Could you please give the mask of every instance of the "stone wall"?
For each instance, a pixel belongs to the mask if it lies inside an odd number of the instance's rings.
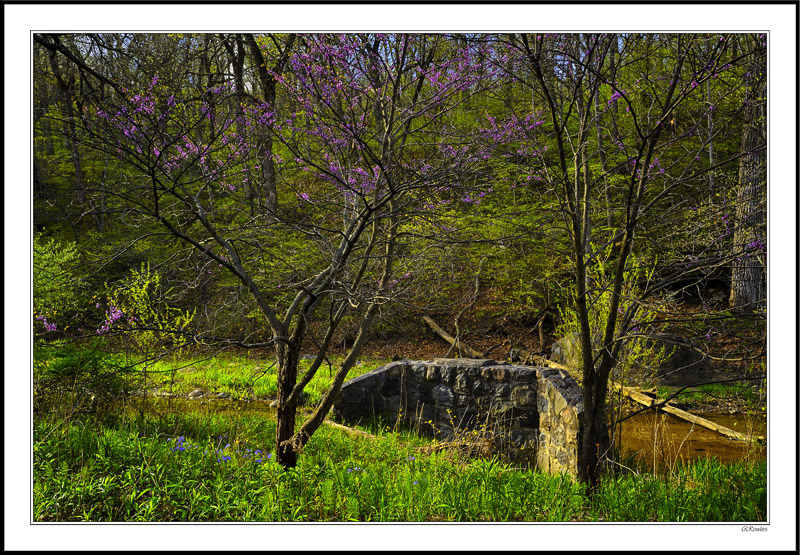
[[[462,431],[479,430],[491,439],[496,452],[506,459],[519,463],[526,463],[553,474],[566,473],[576,477],[579,430],[579,417],[583,406],[580,388],[574,380],[562,371],[546,368],[515,365],[491,360],[461,359],[437,359],[433,361],[397,361],[346,382],[332,412],[340,419],[352,423],[362,422],[372,417],[380,417],[390,426],[399,421],[423,433],[444,439],[451,438]]]

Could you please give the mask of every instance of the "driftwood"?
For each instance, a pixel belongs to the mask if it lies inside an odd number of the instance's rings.
[[[754,441],[761,442],[766,439],[762,436],[752,436],[735,431],[706,419],[682,410],[668,403],[661,404],[654,398],[646,394],[640,389],[623,386],[612,381],[611,386],[627,397],[647,407],[651,407],[658,404],[658,409],[690,422],[719,433],[731,439],[742,441]],[[521,363],[530,363],[562,370],[575,377],[570,368],[520,348],[517,352]],[[452,345],[456,340],[434,322],[430,317],[422,317],[432,330]],[[482,354],[460,341],[461,350],[471,358],[483,358]]]

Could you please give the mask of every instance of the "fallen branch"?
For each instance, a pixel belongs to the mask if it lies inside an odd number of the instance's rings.
[[[377,438],[374,435],[364,431],[342,425],[327,419],[324,422],[325,424],[334,428],[339,429],[350,435],[355,435],[363,437],[367,437],[373,439]]]
[[[456,339],[439,326],[434,320],[427,316],[423,316],[423,319],[433,331],[448,342],[451,346],[456,343]],[[461,353],[465,354],[470,358],[478,358],[476,359],[484,358],[483,354],[473,349],[464,343],[459,341]]]
[[[622,386],[616,383],[612,382],[612,387],[616,390],[620,391],[626,396],[648,408],[654,408],[658,409],[682,419],[719,433],[734,440],[762,442],[766,439],[762,436],[756,436],[744,434],[720,425],[704,418],[700,417],[678,408],[666,402],[658,402],[658,400],[643,393],[638,389]]]

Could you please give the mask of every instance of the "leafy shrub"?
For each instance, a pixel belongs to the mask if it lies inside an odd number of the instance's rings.
[[[62,245],[54,239],[45,239],[40,232],[33,237],[33,301],[35,321],[40,323],[46,331],[55,331],[62,315],[68,310],[77,296],[78,285],[80,281],[69,266],[78,256],[75,243],[68,242]]]
[[[131,390],[131,371],[117,361],[116,357],[97,349],[94,345],[82,346],[70,342],[58,341],[34,346],[34,392],[40,403],[42,408],[46,408],[45,398],[55,395],[63,402],[63,393],[69,396],[69,405],[81,408],[96,408],[98,404],[111,400]]]
[[[616,337],[625,337],[611,376],[617,380],[647,380],[650,372],[655,371],[672,353],[661,345],[646,340],[653,327],[647,321],[658,311],[658,307],[647,307],[641,301],[641,293],[637,285],[647,272],[637,262],[635,257],[631,256],[633,268],[625,273],[624,286],[619,304]],[[609,318],[612,298],[612,277],[605,274],[602,265],[599,265],[597,279],[588,294],[588,308],[593,357],[597,360],[601,352],[606,325]],[[559,341],[559,346],[563,351],[561,361],[576,370],[579,376],[583,373],[583,363],[581,353],[580,326],[576,309],[572,306],[566,306],[561,310],[561,323],[557,329],[557,334],[564,339]],[[636,318],[632,320],[629,329],[622,329],[622,315],[631,307],[632,303],[638,303]]]

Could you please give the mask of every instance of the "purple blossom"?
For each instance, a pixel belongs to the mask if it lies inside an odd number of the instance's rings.
[[[49,322],[47,321],[46,317],[45,317],[41,315],[35,318],[38,320],[42,322],[47,332],[48,331],[56,331],[57,327],[55,323]]]
[[[117,307],[110,305],[106,313],[106,318],[104,322],[101,327],[97,329],[97,333],[101,335],[109,331],[114,324],[124,316],[123,312]]]

